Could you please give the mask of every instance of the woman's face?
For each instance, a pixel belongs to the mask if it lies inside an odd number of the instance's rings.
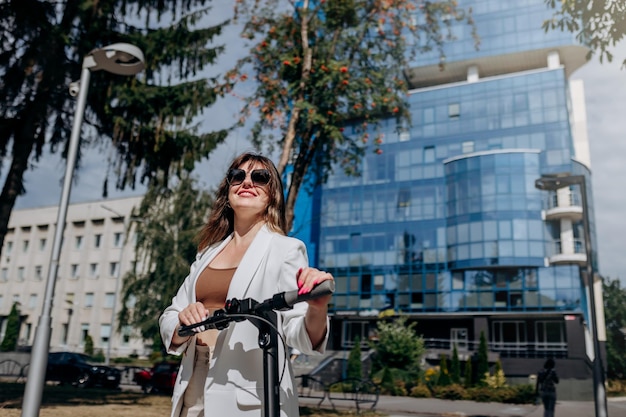
[[[229,202],[236,216],[256,216],[261,217],[265,212],[269,201],[268,188],[268,184],[271,178],[271,172],[266,169],[260,162],[249,161],[242,164],[236,169],[229,171],[227,178],[230,185],[229,190]]]

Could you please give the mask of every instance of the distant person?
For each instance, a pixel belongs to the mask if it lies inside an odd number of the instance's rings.
[[[538,372],[536,387],[536,392],[541,398],[544,408],[544,417],[555,417],[556,395],[556,386],[559,382],[559,378],[554,368],[555,366],[555,362],[551,357],[545,361],[543,369]]]

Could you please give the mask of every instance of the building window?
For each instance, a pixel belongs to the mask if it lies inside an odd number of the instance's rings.
[[[22,250],[25,254],[28,250],[29,246],[29,240],[24,240],[23,243],[23,250]]]
[[[102,234],[97,234],[95,235],[94,236],[94,248],[98,249],[99,248],[101,247]]]
[[[424,163],[431,163],[435,162],[435,150],[434,146],[427,146],[429,147],[424,147],[424,155],[423,159]]]
[[[100,338],[101,344],[107,344],[111,335],[111,325],[109,324],[101,324],[100,331]]]
[[[106,293],[105,295],[104,304],[104,308],[113,308],[113,306],[115,298],[115,294],[113,293]]]
[[[0,273],[0,279],[3,283],[4,282],[8,281],[8,268],[2,268],[1,272]]]
[[[124,346],[128,346],[130,342],[130,338],[131,336],[132,330],[131,326],[125,325],[122,329],[122,345]]]
[[[83,236],[76,236],[75,239],[75,249],[80,249],[82,248]]]
[[[41,265],[37,265],[36,267],[35,265],[35,272],[34,276],[35,280],[41,281],[43,279],[42,272],[42,267]]]
[[[98,264],[96,263],[91,263],[90,266],[90,277],[96,279],[94,278],[98,278]]]
[[[1,293],[0,295],[0,309],[4,308],[3,307],[4,297]]]
[[[30,294],[28,304],[28,308],[33,309],[35,309],[37,306],[37,298],[38,298],[37,294]]]
[[[77,264],[71,264],[70,269],[70,275],[72,279],[78,279],[79,277],[79,265]]]
[[[464,153],[465,154],[474,152],[474,141],[465,141],[463,142],[462,143],[462,153]]]
[[[17,280],[20,282],[24,281],[25,277],[25,267],[18,267],[17,272]]]
[[[536,336],[537,344],[536,348],[539,350],[550,350],[566,348],[566,341],[564,327],[564,323],[560,321],[538,321],[536,324]]]
[[[117,232],[115,233],[114,234],[114,247],[120,247],[122,242],[122,234],[121,232]]]
[[[87,323],[83,323],[82,322],[81,327],[80,346],[84,346],[86,338],[89,334],[89,324]]]
[[[46,242],[47,242],[46,238],[41,238],[39,241],[39,247],[40,251],[44,251],[46,246]]]
[[[109,272],[111,277],[117,277],[118,272],[119,264],[118,262],[110,262],[110,270]]]
[[[520,350],[527,351],[526,341],[527,343],[526,327],[526,323],[522,321],[494,321],[492,327],[493,331],[491,337],[494,349],[511,351],[512,350]]]
[[[89,292],[85,294],[84,307],[87,308],[92,308],[93,306],[94,298],[94,294],[93,292]]]
[[[13,246],[13,242],[11,241],[7,241],[6,244],[6,255],[10,255],[12,251]]]
[[[460,116],[460,104],[458,103],[452,103],[448,105],[448,112],[449,118],[454,119],[458,119]]]

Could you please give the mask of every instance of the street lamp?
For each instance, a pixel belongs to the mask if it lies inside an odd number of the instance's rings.
[[[51,331],[51,316],[56,279],[69,199],[81,128],[86,102],[91,71],[103,70],[120,75],[135,75],[144,69],[144,56],[141,50],[132,44],[118,43],[93,50],[83,58],[80,82],[70,84],[70,94],[78,97],[73,126],[68,149],[66,167],[55,231],[42,310],[37,326],[31,355],[27,380],[24,393],[21,417],[37,417],[39,413],[46,371]]]
[[[584,237],[585,241],[587,286],[589,286],[590,310],[590,317],[592,329],[592,334],[594,350],[594,358],[592,363],[594,388],[595,412],[596,417],[607,417],[607,402],[604,381],[605,383],[604,372],[600,351],[600,345],[598,335],[598,324],[596,312],[596,306],[594,278],[593,270],[591,238],[585,176],[581,175],[570,175],[569,173],[545,174],[535,181],[535,187],[541,190],[552,191],[573,185],[580,185],[582,204]]]
[[[120,249],[120,253],[118,261],[118,267],[116,271],[116,277],[115,288],[113,298],[111,318],[110,322],[111,327],[111,331],[109,335],[105,357],[105,364],[109,366],[111,354],[112,339],[114,332],[114,325],[116,317],[116,309],[120,283],[122,276],[122,264],[125,246],[127,242],[132,221],[141,221],[142,219],[135,217],[131,215],[125,216],[112,208],[102,204],[100,206],[106,210],[120,217],[125,219],[123,229],[122,244]]]

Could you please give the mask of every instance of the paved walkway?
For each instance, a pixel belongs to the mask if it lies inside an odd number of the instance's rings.
[[[482,403],[470,401],[452,401],[436,399],[427,399],[404,397],[380,396],[376,410],[382,413],[388,413],[389,417],[430,417],[434,416],[447,417],[543,417],[543,409],[542,405],[525,405],[494,403]],[[594,401],[557,401],[556,412],[556,417],[595,417]],[[608,402],[608,417],[626,417],[626,396],[617,398],[610,398]],[[301,398],[301,404],[316,405],[317,401]],[[322,406],[330,406],[327,399]]]

